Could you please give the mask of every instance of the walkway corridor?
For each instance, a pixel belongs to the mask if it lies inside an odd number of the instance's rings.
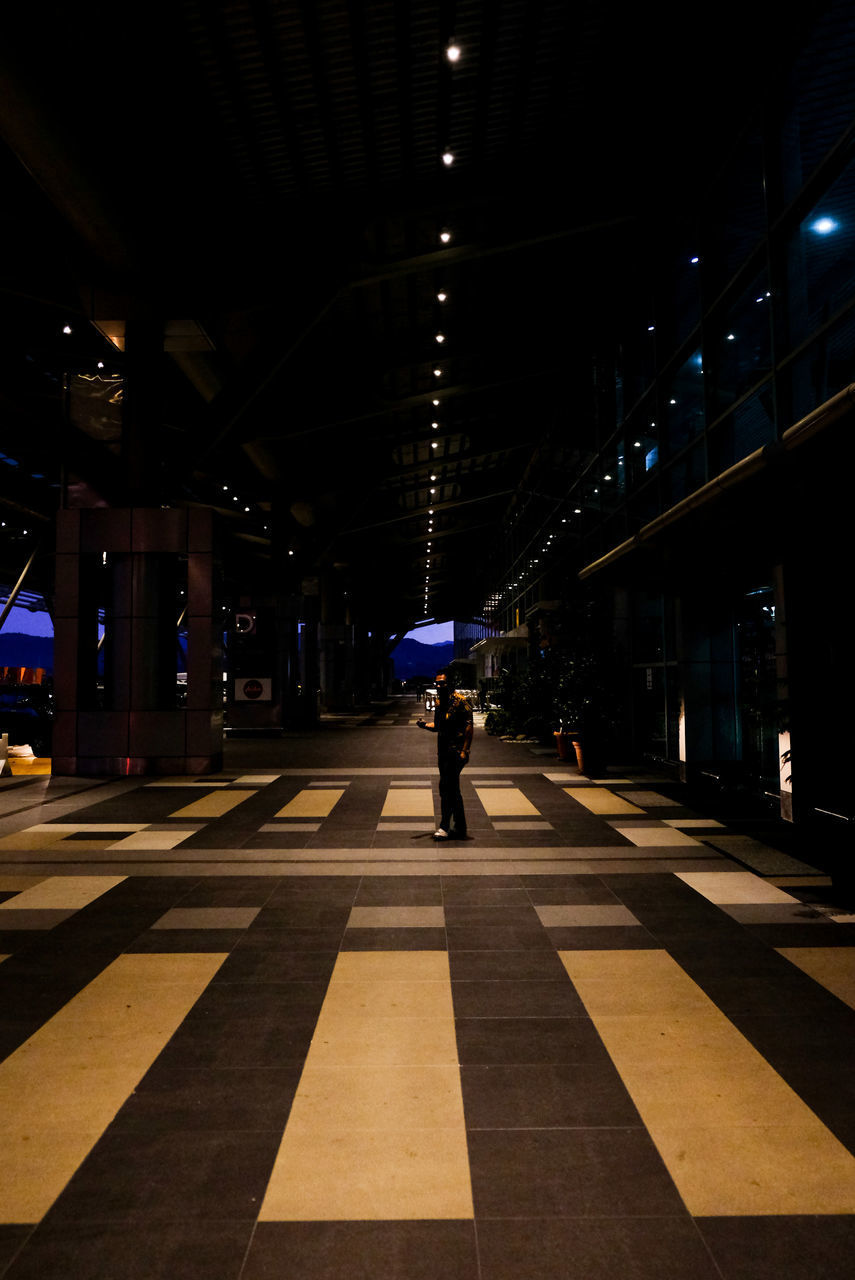
[[[531,744],[497,742],[478,729],[462,783],[471,840],[434,843],[438,785],[434,738],[413,728],[419,706],[401,698],[366,716],[328,717],[316,732],[228,744],[224,772],[209,777],[96,781],[25,776],[0,779],[0,1276],[5,1280],[644,1280],[847,1280],[855,1264],[855,918],[835,903],[822,870],[684,804],[685,795],[663,778],[631,770],[592,780]]]

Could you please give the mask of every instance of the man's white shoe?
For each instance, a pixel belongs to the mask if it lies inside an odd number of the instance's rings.
[[[433,838],[436,840],[443,840],[448,839],[448,833],[441,828],[440,828],[435,831]]]

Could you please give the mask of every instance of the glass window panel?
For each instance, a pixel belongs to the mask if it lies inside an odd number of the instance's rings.
[[[665,424],[665,439],[669,453],[677,452],[703,431],[705,420],[704,364],[700,348],[691,355],[665,387],[664,404]]]
[[[855,162],[853,162],[802,222],[787,246],[787,298],[789,317],[789,335],[782,340],[786,350],[803,342],[855,296]]]
[[[771,370],[770,292],[765,270],[755,278],[729,309],[712,343],[712,354],[707,356],[709,365],[707,380],[714,417],[724,411]]]
[[[783,203],[788,204],[803,187],[805,181],[851,123],[855,110],[855,78],[851,72],[855,60],[855,25],[852,20],[852,6],[850,0],[834,0],[818,20],[807,43],[795,62],[789,85],[789,102],[780,136],[780,159]]]

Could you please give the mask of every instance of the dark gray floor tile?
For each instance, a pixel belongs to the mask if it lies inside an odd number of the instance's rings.
[[[855,1216],[804,1216],[701,1218],[697,1220],[697,1227],[726,1280],[851,1280],[855,1255]]]
[[[126,948],[126,952],[135,954],[204,953],[230,952],[244,935],[245,929],[171,929],[169,930],[150,930],[140,935]]]
[[[213,877],[197,883],[175,904],[183,908],[226,907],[246,907],[263,906],[275,891],[278,883],[277,879],[272,877]]]
[[[473,927],[514,926],[536,930],[542,927],[538,916],[532,904],[520,902],[508,905],[503,903],[491,904],[454,904],[446,901],[445,906],[446,923],[450,927],[460,928]]]
[[[280,1018],[264,1021],[248,1016],[244,1019],[232,1018],[225,1024],[210,1020],[205,1024],[184,1022],[162,1052],[158,1062],[165,1067],[274,1067],[303,1066],[314,1031],[317,1018],[314,1012],[299,1014],[284,1015]]]
[[[284,928],[344,930],[347,924],[351,908],[346,904],[306,901],[283,905],[268,905],[261,908],[251,927],[275,929]]]
[[[306,950],[294,950],[288,943],[288,938],[282,943],[282,930],[268,931],[250,931],[243,936],[220,968],[212,981],[212,986],[220,983],[279,982],[319,979],[328,979],[333,970],[338,952],[334,949],[316,951]]]
[[[355,900],[355,905],[362,906],[403,905],[408,906],[427,906],[442,905],[443,899],[441,880],[439,876],[364,876],[361,881]]]
[[[511,980],[488,982],[453,981],[452,988],[455,1016],[460,1018],[531,1017],[565,1017],[586,1016],[582,1001],[569,981],[534,980]]]
[[[12,1225],[0,1224],[0,1275],[6,1275],[5,1269],[22,1248],[34,1230],[33,1226],[25,1225]]]
[[[576,927],[570,926],[548,927],[546,931],[553,946],[559,950],[609,950],[660,949],[661,945],[652,934],[642,927],[630,925],[628,926],[592,926]]]
[[[529,900],[536,905],[614,905],[618,900],[613,892],[596,876],[576,876],[568,875],[561,886],[536,884],[527,889]],[[552,881],[556,877],[547,877]]]
[[[597,1221],[581,1219],[530,1219],[478,1221],[478,1234],[481,1280],[520,1280],[523,1276],[536,1280],[690,1280],[721,1280],[720,1274],[712,1262],[694,1224],[686,1216],[631,1218],[613,1216]]]
[[[380,1221],[373,1222],[259,1223],[240,1280],[283,1280],[287,1277],[302,1277],[308,1280],[415,1280],[479,1280],[474,1224],[466,1221]]]
[[[468,883],[457,884],[446,879],[443,884],[443,901],[446,906],[474,905],[493,906],[507,906],[528,904],[530,900],[525,890],[519,884],[512,887],[499,887],[490,884]]]
[[[737,1028],[764,1057],[780,1071],[782,1064],[793,1061],[811,1064],[817,1061],[839,1064],[851,1063],[855,1041],[853,1026],[854,1013],[841,1005],[839,1016],[817,1018],[809,1015],[789,1016],[785,1012],[773,1015],[735,1014],[732,1019]]]
[[[468,1140],[476,1218],[668,1216],[685,1212],[678,1194],[649,1136],[643,1128],[479,1131],[469,1131]]]
[[[551,949],[552,945],[544,929],[539,923],[535,926],[494,924],[496,925],[447,925],[448,947],[450,951],[463,950],[467,951]]]
[[[267,907],[289,906],[299,902],[318,901],[329,905],[336,904],[353,905],[360,883],[360,877],[350,876],[293,876],[284,878],[277,886],[266,903]]]
[[[592,1022],[586,1017],[458,1018],[456,1022],[458,1057],[461,1064],[593,1064],[602,1069],[611,1069],[611,1060]]]
[[[4,1273],[4,1280],[115,1280],[237,1280],[253,1226],[251,1221],[214,1220],[198,1221],[187,1219],[170,1222],[158,1222],[156,1230],[142,1231],[137,1223],[132,1229],[125,1222],[67,1223],[54,1227],[40,1226],[8,1272]]]
[[[427,950],[446,951],[446,938],[445,929],[441,927],[379,927],[375,928],[356,928],[345,931],[341,947],[341,951],[400,950],[404,951]]]
[[[301,1073],[300,1067],[259,1069],[245,1068],[203,1068],[193,1069],[169,1068],[156,1063],[146,1074],[111,1124],[111,1132],[135,1132],[150,1133],[175,1130],[226,1131],[283,1131]]]
[[[319,1013],[329,985],[325,979],[306,979],[287,983],[222,984],[209,985],[201,995],[182,1025],[188,1027],[215,1025],[228,1035],[230,1022],[253,1020],[260,1024],[273,1025],[280,1019],[298,1013]]]
[[[281,1132],[217,1133],[176,1130],[170,1133],[108,1133],[97,1145],[44,1220],[51,1228],[63,1223],[124,1222],[155,1229],[155,1223],[193,1219],[255,1220],[281,1139]]]
[[[462,1065],[461,1072],[466,1129],[543,1129],[576,1127],[641,1126],[641,1121],[626,1089],[615,1070],[608,1071],[601,1062],[596,1065],[564,1064]]]
[[[248,937],[257,930],[278,931],[281,949],[322,951],[337,949],[339,945],[345,929],[346,919],[340,926],[330,927],[293,927],[277,921],[275,908],[263,908],[247,932]]]
[[[552,950],[539,950],[517,951],[462,951],[451,953],[449,959],[452,980],[468,980],[543,979],[566,980],[567,973],[558,955]]]

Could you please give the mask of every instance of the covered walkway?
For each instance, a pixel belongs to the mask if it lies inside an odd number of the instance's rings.
[[[633,771],[592,780],[531,745],[500,742],[478,730],[463,786],[472,840],[435,845],[435,740],[413,729],[418,704],[401,698],[364,715],[328,719],[313,733],[228,742],[224,772],[215,776],[102,781],[14,776],[0,780],[0,999],[2,1021],[3,1172],[0,1181],[0,1275],[6,1280],[256,1280],[276,1276],[475,1280],[638,1278],[716,1280],[849,1277],[855,1252],[855,920],[835,898],[822,861],[798,859],[739,824],[687,808],[664,778]]]

